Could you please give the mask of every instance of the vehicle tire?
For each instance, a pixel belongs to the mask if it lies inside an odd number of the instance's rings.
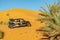
[[[27,22],[27,26],[31,26],[30,22]]]
[[[13,25],[9,25],[8,27],[12,29],[14,28]]]

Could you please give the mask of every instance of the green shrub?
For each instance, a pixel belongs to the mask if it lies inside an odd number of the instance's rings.
[[[4,34],[1,30],[0,32],[0,39],[2,39],[4,35]]]

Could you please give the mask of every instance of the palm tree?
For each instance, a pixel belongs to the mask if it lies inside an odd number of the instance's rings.
[[[43,9],[41,10],[39,10],[43,13],[38,15],[39,17],[39,19],[37,19],[47,24],[46,27],[41,27],[40,29],[36,29],[38,30],[36,31],[43,32],[43,36],[49,37],[47,38],[41,38],[45,40],[45,39],[54,40],[60,40],[59,38],[60,36],[60,5],[59,0],[58,1],[57,3],[55,0],[54,4],[50,4],[46,3],[46,4],[48,8],[48,9],[47,11],[44,7],[40,7]]]

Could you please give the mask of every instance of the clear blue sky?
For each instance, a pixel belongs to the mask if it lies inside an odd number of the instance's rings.
[[[45,4],[45,2],[47,2],[51,4],[55,1],[53,0],[0,0],[0,11],[3,10],[5,10],[13,8],[23,8],[33,10],[39,10],[40,6],[42,6],[46,7]]]

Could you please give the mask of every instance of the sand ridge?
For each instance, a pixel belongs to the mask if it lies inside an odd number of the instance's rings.
[[[41,26],[43,25],[39,23],[41,22],[36,21],[38,13],[40,12],[32,10],[20,9],[10,9],[12,10],[7,10],[0,12],[0,21],[3,20],[1,21],[5,21],[4,22],[9,20],[9,18],[22,18],[26,20],[31,22],[32,26],[30,27],[26,27],[16,28],[12,29],[8,28],[8,25],[0,25],[0,30],[2,30],[5,34],[3,39],[0,40],[38,40],[41,36],[36,32],[36,28],[37,29]],[[8,14],[9,14],[9,16],[5,15]]]

